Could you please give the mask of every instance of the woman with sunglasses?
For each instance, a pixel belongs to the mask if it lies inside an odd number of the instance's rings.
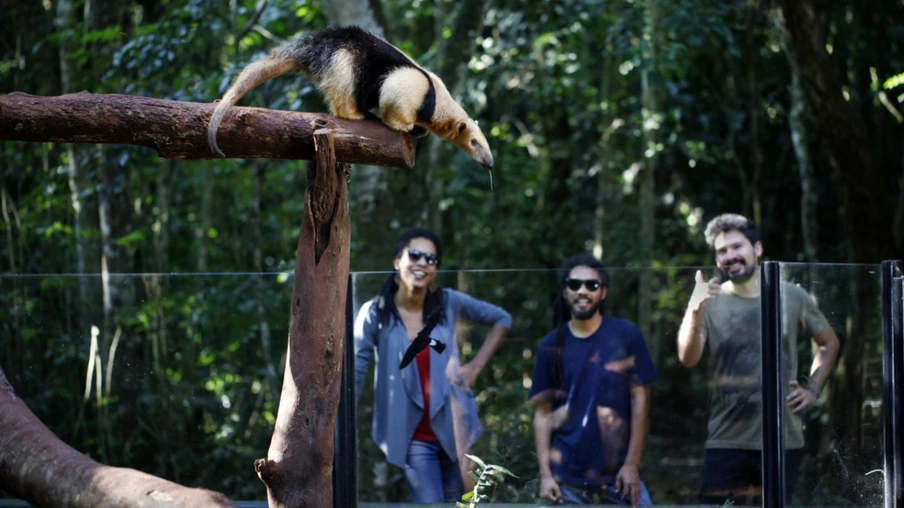
[[[439,238],[430,229],[418,228],[403,232],[396,243],[393,261],[394,272],[377,296],[363,305],[357,317],[354,332],[356,359],[356,393],[359,397],[372,354],[376,349],[375,394],[372,436],[390,463],[403,468],[411,497],[414,503],[438,503],[459,501],[464,491],[463,474],[460,461],[482,432],[471,386],[505,338],[512,323],[511,315],[501,308],[449,288],[437,289],[434,280],[442,259],[442,247]],[[492,327],[475,358],[463,365],[459,365],[459,346],[455,332],[458,319]],[[417,356],[406,365],[408,349]]]

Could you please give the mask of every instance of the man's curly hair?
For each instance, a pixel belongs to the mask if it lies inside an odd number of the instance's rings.
[[[754,245],[758,240],[758,235],[754,223],[742,215],[730,213],[725,213],[714,218],[708,223],[704,233],[706,242],[710,249],[714,249],[714,244],[716,237],[725,232],[734,231],[739,231]]]

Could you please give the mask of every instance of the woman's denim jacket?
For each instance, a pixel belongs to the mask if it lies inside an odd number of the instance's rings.
[[[376,350],[375,395],[372,437],[391,463],[401,467],[405,464],[409,444],[423,413],[423,400],[416,362],[412,362],[400,372],[399,365],[409,344],[405,327],[396,312],[391,312],[386,324],[381,330],[377,311],[381,303],[379,295],[362,306],[357,317],[354,330],[354,339],[356,358],[356,395],[360,396],[372,353]],[[442,289],[445,317],[430,334],[431,338],[444,342],[446,347],[442,354],[430,348],[430,381],[431,385],[430,408],[431,428],[449,457],[457,461],[460,452],[467,452],[477,439],[482,431],[473,394],[460,375],[459,366],[459,346],[455,333],[457,319],[488,326],[501,325],[511,329],[512,316],[501,308],[452,289]]]

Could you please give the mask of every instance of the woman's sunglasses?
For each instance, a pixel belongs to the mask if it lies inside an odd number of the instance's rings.
[[[423,256],[427,264],[433,266],[439,264],[440,258],[436,254],[430,253],[425,253],[415,249],[408,249],[407,252],[409,258],[411,262],[415,263],[419,261]]]
[[[598,290],[601,285],[601,281],[597,279],[590,279],[586,280],[580,279],[574,279],[570,278],[566,280],[566,286],[572,291],[576,291],[580,290],[581,286],[585,286],[587,290],[593,292]]]

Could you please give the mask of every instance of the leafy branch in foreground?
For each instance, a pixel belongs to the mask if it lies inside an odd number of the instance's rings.
[[[466,454],[466,456],[477,465],[476,471],[469,471],[469,475],[476,481],[473,491],[465,493],[462,497],[462,502],[457,502],[458,508],[472,508],[481,502],[490,500],[495,493],[497,488],[503,483],[506,475],[516,478],[518,477],[508,470],[498,465],[487,465],[478,457]]]

